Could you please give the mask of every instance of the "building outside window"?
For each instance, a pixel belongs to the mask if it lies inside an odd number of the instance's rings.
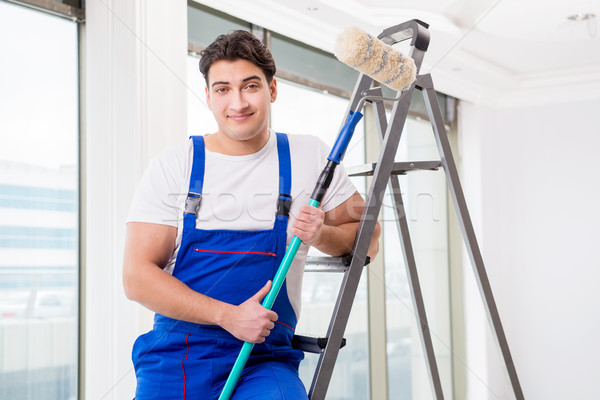
[[[79,155],[78,40],[77,23],[58,17],[0,1],[0,52],[3,60],[0,64],[0,352],[0,399],[76,399],[78,374],[79,198]]]

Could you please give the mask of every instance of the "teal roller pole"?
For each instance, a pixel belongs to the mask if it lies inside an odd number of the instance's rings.
[[[285,280],[288,271],[302,241],[297,236],[293,236],[275,276],[271,288],[261,305],[267,309],[271,309],[280,290]],[[229,400],[235,388],[237,382],[253,348],[254,344],[245,341],[218,400]],[[318,207],[320,203],[312,198],[309,203],[309,206]]]

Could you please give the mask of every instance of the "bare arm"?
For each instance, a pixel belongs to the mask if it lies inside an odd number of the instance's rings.
[[[296,217],[291,232],[299,237],[305,243],[312,246],[329,255],[338,256],[349,254],[353,246],[360,219],[365,203],[361,195],[356,191],[349,199],[332,210],[325,213],[321,210],[314,207],[304,206]],[[379,238],[381,230],[380,224],[377,222],[367,255],[373,260],[379,249]]]
[[[174,250],[177,233],[177,228],[164,225],[136,222],[132,222],[127,225],[123,272],[123,282],[126,296],[153,311],[171,318],[201,324],[219,325],[239,339],[255,343],[262,343],[273,327],[278,314],[261,306],[260,302],[270,288],[270,282],[252,297],[238,306],[225,303],[196,292],[164,270],[166,265]]]

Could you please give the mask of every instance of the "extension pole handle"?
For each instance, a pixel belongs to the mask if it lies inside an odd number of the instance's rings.
[[[219,400],[229,400],[235,388],[235,386],[254,346],[254,344],[249,342],[244,342],[242,347],[223,389],[219,397]]]
[[[273,280],[272,287],[263,301],[262,306],[269,310],[272,308],[276,298],[285,280],[288,271],[302,241],[297,236],[293,236],[292,240],[286,251],[281,263]],[[222,391],[218,400],[229,400],[235,388],[237,382],[255,344],[248,342],[244,342],[239,354]],[[315,207],[319,207],[319,202],[311,198],[309,205]]]

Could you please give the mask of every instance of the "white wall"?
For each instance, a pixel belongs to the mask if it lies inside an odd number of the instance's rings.
[[[524,393],[527,399],[600,399],[599,374],[600,302],[598,296],[600,284],[600,182],[597,165],[600,155],[599,97],[595,100],[513,108],[498,108],[461,102],[459,112],[459,152],[462,160],[461,173],[467,199],[479,239],[490,280]],[[497,348],[489,333],[470,265],[465,265],[465,296],[467,363],[469,368],[467,393],[470,399],[511,399],[512,395]]]
[[[135,383],[131,354],[133,342],[140,333],[151,328],[151,313],[124,297],[121,276],[126,217],[135,187],[150,158],[165,147],[182,141],[186,136],[186,108],[187,4],[182,0],[166,2],[154,0],[87,0],[86,6],[84,70],[86,119],[82,157],[84,184],[82,191],[85,197],[82,203],[84,242],[83,268],[84,328],[84,399],[130,399],[134,397]]]

